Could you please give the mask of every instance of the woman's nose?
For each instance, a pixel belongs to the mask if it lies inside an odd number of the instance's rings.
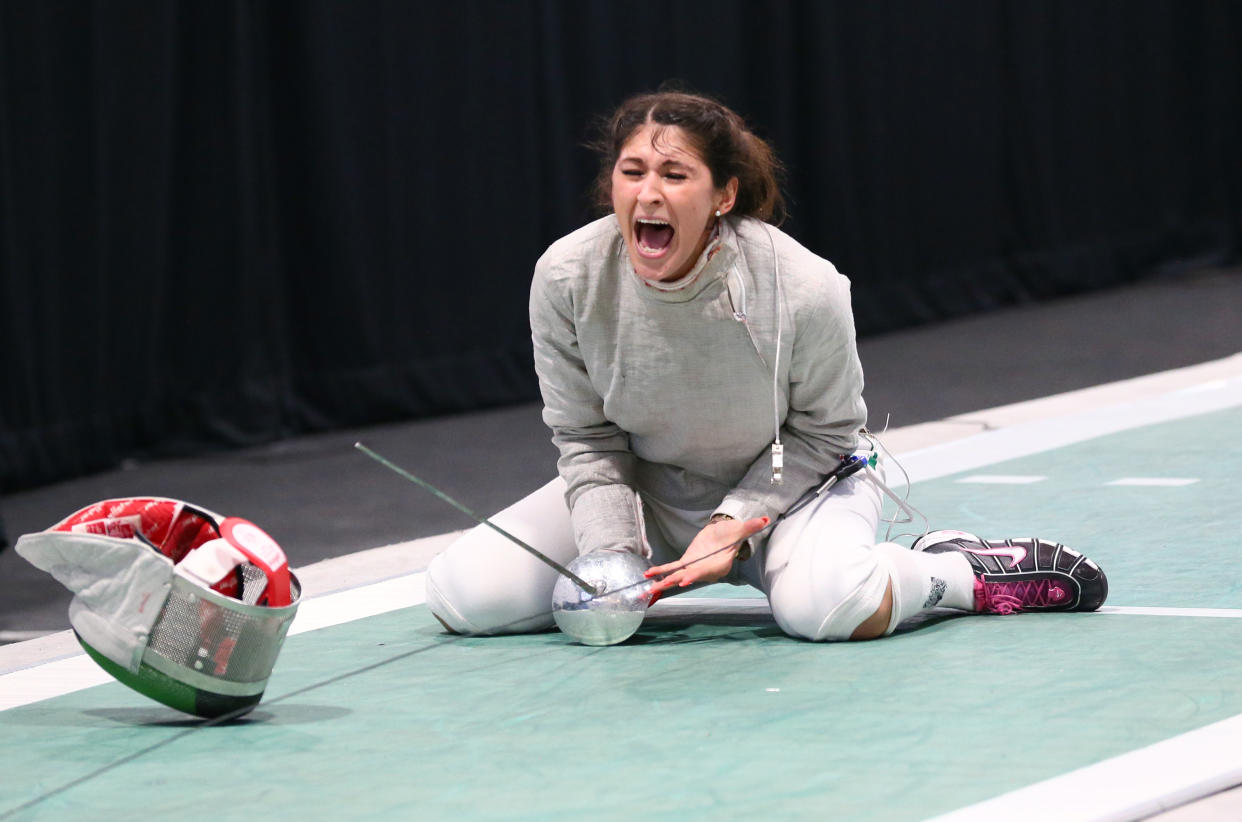
[[[658,178],[654,175],[646,175],[640,188],[639,193],[639,201],[645,203],[658,203],[662,201],[662,193],[659,185]]]

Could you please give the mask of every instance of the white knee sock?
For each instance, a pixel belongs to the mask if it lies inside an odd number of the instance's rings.
[[[933,607],[943,607],[974,611],[974,576],[968,560],[956,552],[933,554],[913,551],[891,543],[881,543],[874,548],[888,567],[892,588],[893,605],[891,618],[886,633],[891,633],[902,620]]]

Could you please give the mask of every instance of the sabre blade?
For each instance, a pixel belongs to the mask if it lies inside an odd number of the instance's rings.
[[[418,485],[479,523],[489,527],[572,581],[593,597],[603,593],[558,563],[517,537],[478,514],[426,481],[390,461],[360,442],[356,442],[354,447],[374,460],[406,479]]]

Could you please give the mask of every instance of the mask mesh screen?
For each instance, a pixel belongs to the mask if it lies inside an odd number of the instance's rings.
[[[243,579],[242,584],[242,601],[249,605],[256,604],[267,587],[267,576],[261,569],[250,563],[245,563],[241,567]]]
[[[147,648],[175,665],[191,669],[208,676],[236,682],[257,682],[266,680],[270,676],[294,609],[260,609],[249,613],[240,601],[235,609],[204,598],[197,593],[202,590],[179,577],[175,577],[172,589],[150,636]],[[295,602],[300,592],[295,582],[293,591]]]

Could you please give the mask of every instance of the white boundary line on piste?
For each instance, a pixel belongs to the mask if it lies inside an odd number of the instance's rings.
[[[921,448],[917,447],[897,457],[913,482],[928,480],[1058,448],[1109,434],[1242,405],[1242,353],[1220,361],[950,419],[945,423],[960,433],[962,424],[1007,426]],[[933,822],[990,822],[999,817],[1014,822],[1056,819],[1060,822],[1129,822],[1242,783],[1242,719],[1242,715],[938,816]],[[422,573],[415,573],[303,600],[290,633],[300,633],[423,603]],[[80,652],[69,656],[58,658],[0,675],[0,711],[111,681],[110,677]],[[763,611],[767,604],[756,598],[698,598],[672,598],[654,606],[653,615],[698,609]],[[1104,606],[1101,615],[1238,618],[1242,613],[1234,609],[1208,609]],[[903,453],[912,441],[942,438],[932,424],[897,430],[884,437],[890,448]],[[67,647],[62,633],[48,647]],[[899,472],[890,471],[890,484],[899,480]],[[440,538],[432,537],[396,549]]]
[[[1242,405],[1242,374],[1231,378],[1215,379],[1210,382],[1119,404],[1091,408],[1074,414],[1040,419],[901,454],[898,458],[913,482],[933,479],[1059,448],[1122,431],[1231,408]],[[901,483],[900,473],[889,468],[889,484]],[[1242,367],[1242,354],[1232,358]]]
[[[651,609],[653,614],[691,614],[704,611],[739,611],[756,614],[771,614],[767,599],[760,596],[711,597],[673,597],[662,600]],[[1145,606],[1104,606],[1088,616],[1109,616],[1114,615],[1172,617],[1242,619],[1242,609],[1149,607]],[[953,613],[945,608],[945,614]]]
[[[425,600],[423,579],[426,573],[420,572],[304,600],[289,632],[291,636],[422,604]],[[0,711],[66,694],[112,681],[111,677],[83,654],[79,653],[0,676]],[[757,616],[770,615],[770,608],[766,599],[761,596],[737,597],[670,597],[652,608],[652,616],[680,616],[706,612],[742,612]],[[1242,609],[1173,608],[1121,606],[1105,606],[1095,613],[1103,615],[1129,615],[1165,617],[1242,618]]]
[[[936,817],[930,822],[1047,822],[1133,822],[1242,783],[1242,714],[1207,726]],[[968,440],[925,448],[900,458],[912,481],[926,480],[1073,444],[1131,428],[1150,425],[1242,405],[1242,377],[1232,375],[1118,406],[1095,408],[1068,418],[1053,418],[980,434]],[[1127,608],[1107,605],[1100,613],[1169,616],[1237,617],[1235,609]]]
[[[298,612],[289,631],[290,636],[421,604],[425,601],[423,572],[406,575],[317,597],[306,598],[298,605]],[[0,676],[0,711],[36,702],[113,681],[111,677],[82,652],[18,670]]]
[[[1042,822],[1130,822],[1148,817],[1242,783],[1242,714],[1203,727],[934,818],[927,822]]]

